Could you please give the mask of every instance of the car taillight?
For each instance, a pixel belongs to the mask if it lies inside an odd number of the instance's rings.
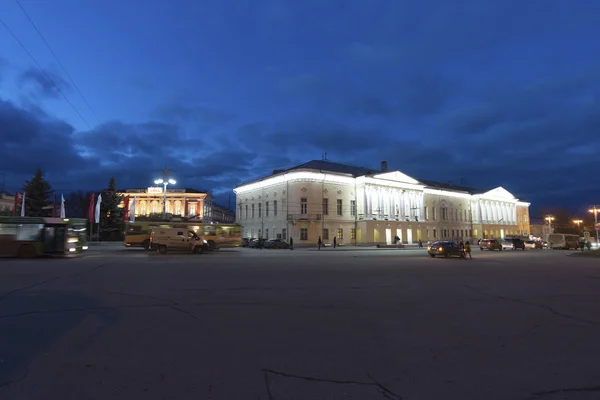
[[[441,251],[439,252],[443,251],[443,247],[439,247],[438,251]]]

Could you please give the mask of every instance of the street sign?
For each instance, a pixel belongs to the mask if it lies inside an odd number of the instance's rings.
[[[584,237],[589,237],[590,236],[590,232],[586,231],[582,234],[584,234]]]

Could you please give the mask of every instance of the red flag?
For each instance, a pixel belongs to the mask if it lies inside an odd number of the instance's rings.
[[[88,218],[91,223],[95,222],[94,221],[94,217],[95,213],[94,214],[95,199],[95,195],[96,194],[92,193],[89,200],[88,214]]]
[[[123,221],[128,221],[129,213],[129,208],[130,196],[128,195],[129,196],[125,196],[123,200],[124,206],[124,210],[123,215],[122,217]]]
[[[19,205],[19,192],[15,193],[14,207],[13,210],[13,216],[16,216],[17,214],[17,208]]]
[[[56,216],[56,191],[54,194],[54,198],[52,212],[52,218],[55,218]]]

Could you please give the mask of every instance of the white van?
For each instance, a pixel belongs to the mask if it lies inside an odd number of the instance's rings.
[[[183,228],[164,228],[154,227],[151,232],[150,241],[150,248],[154,250],[158,250],[158,253],[165,254],[169,251],[189,251],[195,253],[201,253],[209,248],[207,241],[198,236],[194,231]]]
[[[578,249],[579,247],[579,235],[569,234],[549,234],[547,240],[550,244],[550,247],[554,249],[571,249],[569,248]]]

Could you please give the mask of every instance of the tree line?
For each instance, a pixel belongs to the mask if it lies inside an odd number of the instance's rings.
[[[69,218],[89,218],[89,210],[95,211],[98,194],[102,195],[100,206],[100,239],[105,240],[122,240],[124,227],[123,215],[125,211],[119,206],[123,199],[123,195],[119,195],[115,178],[111,177],[106,188],[100,190],[96,192],[78,190],[67,194],[58,193],[53,190],[52,186],[45,178],[42,170],[38,169],[33,177],[25,182],[22,192],[18,193],[19,199],[14,210],[0,210],[0,215],[21,215],[22,201],[22,196],[25,195],[25,210],[24,215],[30,217],[50,217],[54,215],[60,216],[61,194],[65,197],[65,216]],[[90,209],[92,195],[94,203]],[[97,229],[97,223],[94,228]]]

